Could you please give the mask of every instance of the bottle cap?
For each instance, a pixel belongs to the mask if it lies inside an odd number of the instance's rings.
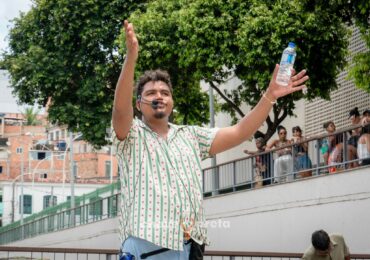
[[[289,42],[288,47],[295,48],[296,46],[294,42]]]

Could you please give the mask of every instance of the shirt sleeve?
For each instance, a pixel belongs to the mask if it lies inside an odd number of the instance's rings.
[[[196,126],[192,126],[191,129],[193,133],[194,134],[199,146],[200,154],[202,160],[207,158],[211,156],[210,155],[209,152],[212,144],[217,132],[218,132],[219,128],[209,128]]]
[[[349,249],[343,237],[342,236],[343,241],[344,251],[344,256],[349,256],[350,254]]]
[[[137,137],[138,133],[138,124],[137,120],[139,119],[134,118],[132,121],[130,129],[128,134],[125,139],[121,140],[118,139],[115,132],[113,128],[112,133],[112,143],[116,150],[116,154],[119,154],[124,148],[127,144],[132,143],[135,138]]]

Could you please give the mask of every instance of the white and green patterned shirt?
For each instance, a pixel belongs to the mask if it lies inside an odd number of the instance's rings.
[[[120,228],[122,242],[129,236],[134,236],[148,241],[162,247],[177,250],[182,250],[184,237],[183,226],[188,229],[191,225],[191,237],[199,243],[206,242],[206,229],[204,225],[204,216],[202,212],[202,179],[201,160],[209,157],[210,147],[218,129],[213,129],[194,126],[180,126],[169,124],[170,129],[166,140],[162,138],[140,120],[134,119],[128,135],[122,142],[116,139],[118,163],[121,168],[121,187]]]

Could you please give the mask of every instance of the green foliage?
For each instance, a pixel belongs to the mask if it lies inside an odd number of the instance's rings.
[[[316,97],[329,98],[329,92],[337,88],[335,77],[345,67],[349,32],[339,18],[328,10],[317,9],[313,12],[305,11],[299,1],[244,1],[232,0],[228,1],[214,0],[210,1],[196,0],[190,1],[158,0],[149,3],[145,12],[135,12],[130,18],[134,23],[139,34],[142,50],[140,60],[140,67],[145,69],[160,66],[170,70],[175,77],[194,83],[199,79],[211,84],[228,101],[221,107],[233,116],[235,121],[245,115],[239,108],[243,102],[254,107],[261,96],[261,92],[267,88],[275,64],[279,62],[283,50],[291,40],[298,44],[296,65],[297,71],[307,67],[310,76],[309,91],[305,98],[310,100]],[[274,117],[267,119],[268,128],[265,139],[269,139],[286,116],[293,114],[294,102],[303,97],[303,93],[296,93],[280,100],[274,108]],[[228,89],[219,90],[220,85],[235,75],[242,81],[234,90]]]
[[[302,0],[302,4],[304,9],[309,12],[314,12],[318,10],[325,10],[326,12],[330,12],[340,19],[341,22],[351,26],[353,24],[359,28],[363,38],[369,50],[370,50],[370,26],[369,22],[370,16],[370,1],[366,0],[329,0],[331,1],[323,0]],[[355,54],[352,61],[349,65],[349,79],[354,80],[356,86],[368,92],[370,92],[370,51],[366,51],[362,53]]]
[[[353,61],[353,65],[354,66],[350,67],[349,77],[354,80],[355,84],[358,88],[362,89],[370,93],[370,52],[368,51],[369,52],[360,53],[354,56]],[[363,35],[363,37],[369,49],[370,49],[370,31],[366,33],[368,34]]]
[[[338,73],[346,64],[346,60],[349,32],[345,24],[350,23],[352,16],[369,43],[368,33],[369,0],[350,1],[344,0],[296,0],[292,1],[270,0],[229,1],[215,0],[157,0],[151,1],[115,0],[62,0],[56,1],[36,0],[34,9],[14,20],[14,26],[9,35],[11,52],[4,54],[4,65],[11,75],[14,92],[23,103],[44,105],[50,96],[52,101],[49,111],[49,119],[54,123],[67,124],[71,130],[80,131],[87,140],[98,146],[105,143],[105,129],[110,125],[111,111],[115,85],[123,62],[122,56],[125,52],[124,37],[121,33],[122,21],[128,17],[135,25],[140,44],[140,52],[137,69],[138,74],[148,69],[162,68],[169,71],[174,87],[175,105],[174,122],[189,124],[207,123],[209,119],[207,94],[201,91],[200,81],[208,83],[226,100],[222,108],[233,116],[235,121],[245,114],[238,108],[244,103],[255,106],[270,79],[275,63],[279,62],[283,50],[291,40],[297,44],[296,70],[306,68],[310,77],[308,94],[296,93],[280,100],[273,108],[273,117],[267,119],[268,130],[265,134],[265,140],[269,139],[279,124],[289,115],[293,114],[294,102],[303,97],[309,100],[319,97],[329,99],[329,92],[337,88],[335,80]],[[351,74],[359,86],[369,90],[369,53],[355,57],[356,64]],[[220,89],[221,85],[235,76],[241,80],[234,89]]]
[[[40,125],[41,123],[41,122],[37,117],[40,111],[41,110],[36,109],[36,110],[32,107],[26,107],[22,113],[26,122],[25,121],[25,125],[31,126]]]
[[[207,94],[201,91],[200,84],[201,77],[194,73],[194,68],[182,63],[180,59],[183,57],[180,53],[182,47],[178,45],[181,38],[177,32],[178,25],[177,20],[178,12],[184,8],[185,2],[160,0],[151,2],[147,7],[145,12],[139,11],[135,12],[129,19],[134,25],[139,40],[140,48],[140,52],[137,69],[137,73],[140,74],[146,70],[160,68],[168,71],[171,76],[172,85],[174,89],[175,109],[178,113],[174,113],[174,122],[181,124],[201,124],[209,122],[209,115],[208,98]],[[121,42],[124,51],[124,40],[122,37]]]
[[[49,110],[49,120],[54,123],[67,124],[71,130],[82,132],[85,139],[98,146],[104,144],[106,128],[110,126],[112,105],[115,85],[118,78],[123,60],[120,54],[117,39],[121,32],[122,22],[134,9],[143,8],[144,1],[110,0],[62,0],[58,1],[36,0],[33,9],[14,20],[14,26],[9,33],[11,52],[4,55],[5,65],[11,75],[11,83],[15,93],[23,103],[45,105],[50,96],[52,100]]]

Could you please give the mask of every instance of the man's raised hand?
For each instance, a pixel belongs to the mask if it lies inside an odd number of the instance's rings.
[[[126,39],[127,56],[130,56],[130,58],[137,59],[139,50],[139,45],[134,29],[133,24],[128,22],[126,19],[124,22],[125,33]]]

